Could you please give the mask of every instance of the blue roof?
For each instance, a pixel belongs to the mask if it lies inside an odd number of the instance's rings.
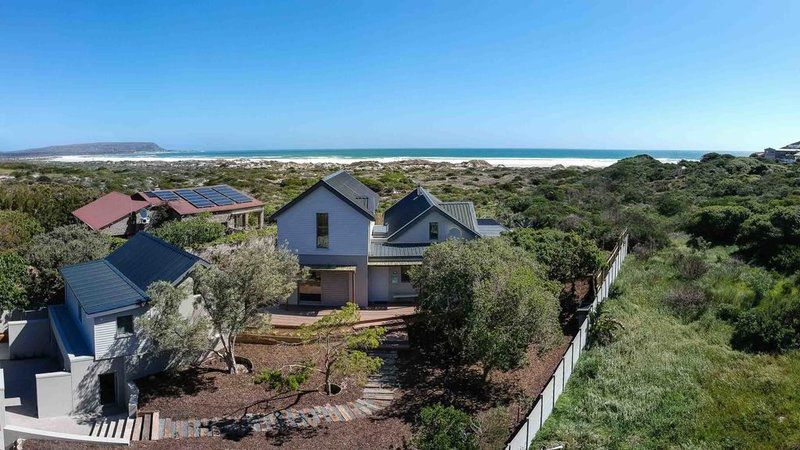
[[[149,299],[145,293],[150,284],[157,281],[166,281],[174,284],[182,280],[189,271],[197,262],[205,262],[198,257],[146,233],[138,233],[104,259],[63,267],[60,271],[66,283],[66,288],[71,290],[78,302],[87,314],[95,314],[144,303]]]
[[[109,262],[144,292],[154,281],[167,281],[173,283],[180,281],[189,270],[201,259],[175,246],[144,232],[139,232],[105,258]]]
[[[147,297],[142,290],[118,271],[114,266],[104,259],[68,266],[61,269],[61,273],[73,294],[88,315],[143,303],[147,301]]]

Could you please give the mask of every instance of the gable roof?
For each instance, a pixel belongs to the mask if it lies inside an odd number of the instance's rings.
[[[151,283],[158,281],[165,281],[175,284],[182,280],[196,263],[207,264],[204,260],[181,249],[141,231],[105,258],[78,264],[62,267],[60,271],[66,283],[78,302],[87,314],[95,314],[142,304],[149,300],[145,292]]]
[[[138,199],[134,197],[117,192],[111,192],[73,211],[72,214],[95,231],[100,230],[124,218],[130,214],[139,210],[150,206],[149,201]]]
[[[60,271],[66,282],[67,286],[72,292],[86,314],[94,314],[139,304],[147,302],[147,296],[142,290],[118,271],[114,266],[104,259],[64,267]]]
[[[384,225],[386,225],[388,234],[392,234],[426,210],[440,201],[421,186],[418,186],[384,212]]]
[[[270,219],[274,220],[280,215],[312,192],[319,188],[325,188],[341,199],[346,203],[371,220],[375,219],[374,214],[378,203],[379,195],[345,171],[338,171],[326,176],[271,215]]]
[[[440,213],[465,230],[469,234],[475,237],[480,235],[476,231],[463,223],[449,213],[439,205],[433,205],[395,231],[386,238],[389,243],[401,235],[413,225],[421,220],[432,212],[436,211]]]
[[[443,202],[419,185],[408,194],[389,208],[384,214],[384,223],[387,227],[388,241],[400,235],[400,231],[415,223],[432,210],[438,211],[460,225],[473,235],[477,235],[477,221],[474,204],[468,201],[456,202]]]
[[[191,254],[178,247],[164,241],[144,232],[139,232],[105,258],[117,269],[142,290],[146,290],[154,281],[167,281],[174,284],[182,280],[187,272],[197,263],[202,261],[200,257]]]

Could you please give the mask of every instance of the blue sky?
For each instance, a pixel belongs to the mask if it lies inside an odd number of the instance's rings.
[[[517,147],[756,150],[800,140],[800,37],[797,33],[800,1],[469,2],[465,1],[365,2],[63,1],[0,1],[0,150],[78,142],[144,140],[179,149],[347,148],[370,147]]]

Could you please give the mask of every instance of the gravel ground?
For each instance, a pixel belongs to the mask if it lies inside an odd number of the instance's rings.
[[[360,398],[363,389],[348,379],[343,382],[344,389],[339,395],[329,396],[320,391],[324,378],[316,372],[303,387],[301,392],[280,393],[268,390],[263,386],[254,384],[253,379],[255,374],[266,368],[275,368],[317,357],[319,348],[311,345],[301,346],[238,344],[236,353],[251,360],[253,364],[254,374],[242,374],[230,375],[224,371],[224,363],[214,361],[198,369],[191,369],[172,374],[161,374],[147,378],[138,382],[140,390],[140,411],[159,411],[161,417],[178,418],[197,418],[236,417],[246,413],[267,413],[290,407],[299,408],[352,401]]]

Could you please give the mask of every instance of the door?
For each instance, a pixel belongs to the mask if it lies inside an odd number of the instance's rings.
[[[116,404],[116,378],[115,373],[109,373],[98,375],[100,395],[100,401],[101,405]]]

